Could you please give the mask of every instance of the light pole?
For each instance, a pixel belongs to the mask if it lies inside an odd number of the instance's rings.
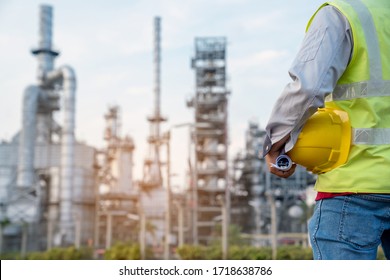
[[[112,221],[113,217],[109,210],[106,216],[106,241],[105,248],[108,249],[111,247],[112,243]]]
[[[266,165],[264,165],[265,178],[266,188],[266,196],[270,206],[271,218],[271,230],[270,235],[271,233],[272,254],[272,259],[276,261],[277,253],[277,225],[276,208],[274,196],[273,192],[271,190],[271,174],[268,169]]]
[[[21,249],[21,255],[22,259],[25,259],[27,251],[28,239],[28,223],[22,219],[21,221],[22,231]]]
[[[194,143],[194,165],[191,166],[190,174],[191,178],[191,186],[190,186],[192,197],[192,239],[194,245],[198,245],[198,223],[197,225],[198,217],[198,201],[197,184],[198,178],[196,162],[197,164],[197,137],[196,132],[193,131],[194,128],[209,128],[212,126],[208,123],[198,123],[189,122],[185,123],[177,124],[172,126],[172,130],[174,128],[189,127],[188,154],[188,160],[191,165],[191,141],[192,139]]]
[[[76,249],[80,249],[81,245],[81,235],[82,231],[81,220],[80,214],[76,213],[74,214],[75,218],[75,240],[74,244]]]
[[[167,153],[167,157],[166,170],[167,176],[166,197],[166,201],[165,222],[165,232],[164,253],[164,259],[168,260],[170,257],[170,245],[171,223],[171,195],[170,176],[171,178],[170,169],[170,131],[169,131],[164,134],[163,138],[166,145]]]
[[[3,251],[3,227],[6,223],[7,219],[6,220],[5,209],[5,205],[1,200],[0,205],[1,218],[0,223],[0,255]]]
[[[140,202],[139,203],[139,211],[138,215],[136,214],[130,214],[132,213],[127,214],[127,218],[131,220],[138,221],[140,229],[139,230],[139,236],[140,252],[140,256],[141,260],[145,260],[146,256],[146,218],[142,209]]]
[[[225,261],[228,257],[228,242],[229,244],[228,233],[229,222],[228,215],[228,210],[226,206],[226,194],[223,196],[219,196],[218,199],[221,203],[221,213],[222,233],[222,245],[221,243],[222,249],[222,257]]]
[[[182,247],[184,244],[184,225],[183,206],[181,202],[182,201],[174,201],[175,206],[177,207],[178,215],[178,247]]]

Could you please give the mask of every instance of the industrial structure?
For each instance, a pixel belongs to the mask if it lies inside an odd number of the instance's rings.
[[[190,133],[189,178],[190,188],[180,193],[172,193],[170,183],[171,172],[170,167],[170,132],[162,133],[162,124],[167,120],[161,113],[161,17],[154,17],[154,106],[152,114],[147,119],[150,126],[150,134],[147,140],[149,150],[143,165],[143,177],[137,181],[133,174],[135,144],[131,136],[121,136],[121,110],[119,106],[110,106],[104,116],[106,124],[104,131],[105,146],[100,150],[77,141],[75,134],[76,74],[70,66],[55,67],[54,60],[60,53],[52,48],[52,6],[42,5],[40,9],[39,46],[31,51],[38,59],[37,85],[28,86],[24,92],[21,130],[9,141],[0,142],[0,252],[11,251],[43,251],[54,247],[81,246],[93,246],[95,252],[102,253],[117,241],[140,243],[141,258],[145,258],[146,246],[152,247],[156,258],[172,258],[173,247],[181,246],[185,243],[196,245],[211,245],[218,237],[217,228],[222,227],[222,250],[226,255],[228,244],[228,226],[236,223],[254,246],[270,246],[270,234],[277,232],[304,232],[302,220],[295,210],[300,207],[297,202],[302,201],[307,186],[313,183],[313,175],[298,167],[294,175],[286,180],[271,176],[263,160],[258,156],[266,133],[256,124],[251,122],[247,131],[245,151],[236,155],[230,167],[229,162],[228,97],[230,93],[227,87],[226,71],[227,65],[226,53],[227,39],[223,37],[195,37],[195,54],[191,65],[195,73],[195,96],[187,102],[187,106],[194,109],[194,122],[190,124]],[[57,111],[62,112],[61,121],[57,123]]]
[[[97,173],[95,167],[95,149],[84,144],[77,142],[75,138],[75,118],[76,76],[74,70],[70,66],[54,67],[54,60],[60,53],[52,48],[52,10],[50,6],[42,5],[40,9],[39,46],[31,51],[38,59],[37,85],[27,86],[23,97],[22,126],[20,132],[15,135],[11,142],[4,142],[0,144],[1,180],[0,185],[2,222],[9,225],[2,230],[2,250],[16,250],[21,247],[22,253],[33,250],[41,250],[55,246],[80,245],[93,239],[95,207],[95,196],[97,181]],[[62,110],[62,123],[57,123],[54,112]]]
[[[226,82],[226,37],[202,37],[195,39],[195,56],[192,60],[192,67],[195,71],[196,89],[195,96],[187,102],[188,107],[194,107],[194,121],[193,140],[195,148],[195,162],[192,168],[193,176],[192,200],[194,204],[192,216],[193,222],[193,229],[192,240],[194,244],[209,244],[212,240],[212,233],[217,223],[223,217],[226,226],[228,223],[230,207],[228,165],[228,92]]]
[[[161,61],[160,32],[161,26],[160,24],[161,20],[159,17],[155,17],[154,22],[154,111],[152,115],[147,118],[150,124],[150,135],[148,139],[149,147],[149,154],[144,164],[144,176],[142,182],[142,189],[154,189],[162,186],[162,181],[160,151],[162,142],[161,129],[161,123],[167,120],[162,116],[160,111],[161,103],[160,76],[161,76]]]
[[[272,176],[268,171],[265,160],[258,155],[261,153],[266,132],[255,122],[249,122],[249,126],[245,135],[245,148],[243,152],[237,154],[233,161],[233,177],[234,185],[240,190],[245,192],[247,197],[244,205],[242,205],[246,210],[242,211],[246,216],[239,219],[242,230],[250,239],[250,243],[254,246],[270,246],[271,241],[269,237],[273,233],[306,233],[306,217],[307,205],[305,205],[305,199],[307,188],[313,184],[315,179],[314,175],[308,172],[300,166],[297,166],[295,173],[287,179],[283,179],[276,176]]]
[[[129,136],[121,137],[121,129],[120,108],[117,106],[111,106],[105,116],[106,124],[104,135],[104,139],[106,142],[106,147],[98,153],[99,187],[96,198],[96,218],[94,236],[95,250],[111,248],[115,241],[138,241],[138,234],[135,230],[139,222],[138,219],[130,219],[131,215],[138,215],[139,210],[138,205],[139,196],[137,188],[134,184],[133,171],[133,152],[135,148],[133,139]]]
[[[163,165],[167,171],[167,159],[163,163],[163,159],[168,157],[162,155],[163,150],[167,150],[169,138],[168,134],[163,134],[161,130],[161,124],[167,120],[161,113],[161,87],[160,83],[161,77],[161,17],[154,17],[154,61],[154,106],[152,115],[147,118],[150,125],[150,134],[148,138],[148,154],[144,162],[143,177],[139,183],[140,191],[140,210],[145,217],[145,221],[151,225],[154,229],[153,234],[149,233],[145,233],[146,237],[145,243],[154,246],[156,253],[163,248],[164,244],[168,246],[169,238],[169,224],[170,216],[168,208],[169,206],[169,192],[167,183],[169,179],[169,169],[163,177]],[[165,254],[168,254],[168,248],[165,247]]]
[[[167,170],[167,156],[161,152],[167,151],[169,140],[168,135],[161,133],[161,123],[167,121],[160,113],[161,93],[160,87],[161,41],[161,17],[154,17],[154,111],[147,119],[150,124],[150,134],[147,140],[148,144],[148,153],[143,166],[143,177],[140,181],[133,179],[133,151],[135,147],[132,139],[127,136],[123,139],[120,135],[120,111],[118,106],[109,107],[109,112],[105,115],[106,123],[105,138],[107,142],[106,149],[99,152],[101,163],[99,168],[100,188],[97,199],[97,216],[95,234],[96,244],[95,249],[109,249],[115,241],[130,242],[138,242],[141,246],[141,254],[145,254],[146,246],[152,247],[156,255],[162,256],[162,251],[166,254],[165,258],[168,258],[170,246],[168,242],[170,234],[169,228],[170,214],[167,209],[169,199],[167,190],[169,175],[163,175],[163,170]],[[147,231],[147,227],[153,230]]]

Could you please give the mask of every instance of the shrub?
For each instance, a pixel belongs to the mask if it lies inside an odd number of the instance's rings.
[[[177,251],[177,252],[182,260],[203,260],[205,259],[204,248],[203,246],[197,246],[187,245],[183,245],[183,246],[178,248]]]
[[[311,248],[306,248],[299,246],[282,246],[278,248],[277,253],[277,259],[282,260],[309,260],[313,259],[312,251]]]
[[[27,259],[32,260],[79,260],[92,259],[92,249],[90,248],[84,248],[78,249],[73,246],[64,248],[59,247],[53,248],[47,251],[43,252],[32,252],[27,255]]]
[[[110,248],[106,250],[104,254],[104,258],[107,260],[140,260],[141,258],[141,253],[139,244],[117,242],[116,244],[115,244]],[[153,254],[150,249],[146,250],[146,259],[153,259]]]
[[[257,248],[249,246],[240,247],[238,246],[233,246],[229,248],[229,259],[236,260],[268,260],[272,258],[272,252],[271,248],[267,247]]]
[[[209,247],[203,246],[194,246],[187,245],[180,247],[177,251],[179,255],[182,260],[218,260],[222,259],[222,254],[221,247],[213,246]],[[248,246],[230,246],[228,254],[228,259],[233,260],[272,260],[272,249],[269,247],[263,247],[259,248]],[[278,248],[277,255],[277,259],[284,260],[308,260],[312,259],[312,252],[310,248],[305,248],[297,246],[283,246]]]

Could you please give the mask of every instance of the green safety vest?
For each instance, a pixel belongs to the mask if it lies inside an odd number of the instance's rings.
[[[352,128],[352,141],[348,159],[346,163],[326,173],[319,175],[315,187],[317,191],[323,192],[384,193],[390,194],[390,0],[337,0],[332,2],[325,3],[324,5],[333,5],[347,18],[351,26],[353,38],[353,52],[351,60],[345,72],[339,80],[335,89],[326,99],[325,106],[336,108],[346,111],[349,115]]]

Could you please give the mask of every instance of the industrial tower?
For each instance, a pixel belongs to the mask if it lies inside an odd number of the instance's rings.
[[[154,17],[154,61],[154,106],[152,115],[147,118],[150,125],[150,134],[148,138],[148,144],[149,152],[147,157],[144,162],[143,174],[143,178],[139,185],[141,191],[140,196],[140,215],[144,216],[147,222],[155,228],[154,234],[146,234],[146,243],[155,247],[161,247],[166,234],[166,224],[164,220],[166,214],[167,202],[167,191],[163,188],[164,182],[162,172],[162,149],[167,143],[167,137],[161,133],[161,124],[168,119],[162,116],[160,108],[161,104],[161,69],[161,49],[160,45],[161,41],[161,17]]]
[[[100,157],[99,176],[99,191],[97,195],[96,206],[95,241],[95,249],[108,249],[117,241],[137,241],[138,239],[135,229],[138,222],[127,218],[138,214],[138,191],[135,189],[133,177],[133,152],[135,148],[134,142],[132,138],[128,136],[122,137],[120,129],[121,125],[120,110],[119,106],[110,106],[107,113],[105,114],[106,126],[104,134],[104,139],[106,142],[106,148],[99,152]]]
[[[218,223],[229,224],[229,209],[230,199],[228,175],[228,91],[226,87],[226,37],[203,37],[195,39],[195,56],[192,60],[192,67],[195,71],[196,85],[196,93],[194,98],[187,102],[188,107],[193,107],[195,112],[195,121],[192,140],[195,147],[195,162],[192,168],[193,178],[193,234],[193,244],[209,244],[212,240],[213,233]]]
[[[66,65],[55,69],[54,60],[60,53],[52,48],[52,7],[47,5],[40,6],[39,44],[32,52],[38,59],[37,83],[26,87],[23,97],[22,124],[20,132],[14,137],[10,143],[0,143],[0,169],[1,177],[0,188],[2,207],[2,221],[7,218],[8,222],[1,232],[1,239],[5,251],[9,250],[14,251],[20,248],[23,256],[27,251],[49,249],[53,246],[66,246],[73,245],[77,247],[93,239],[94,208],[96,177],[94,149],[76,141],[75,136],[75,122],[76,76],[73,68]],[[54,117],[55,111],[62,111],[61,122],[57,123]]]
[[[151,190],[162,186],[161,164],[160,155],[160,149],[162,142],[160,127],[161,123],[167,120],[161,115],[160,108],[160,64],[161,60],[160,47],[160,23],[161,19],[155,16],[154,21],[154,110],[152,115],[147,118],[150,124],[150,136],[148,137],[149,151],[148,157],[144,163],[144,168],[143,179],[141,183],[141,188],[145,190]]]

